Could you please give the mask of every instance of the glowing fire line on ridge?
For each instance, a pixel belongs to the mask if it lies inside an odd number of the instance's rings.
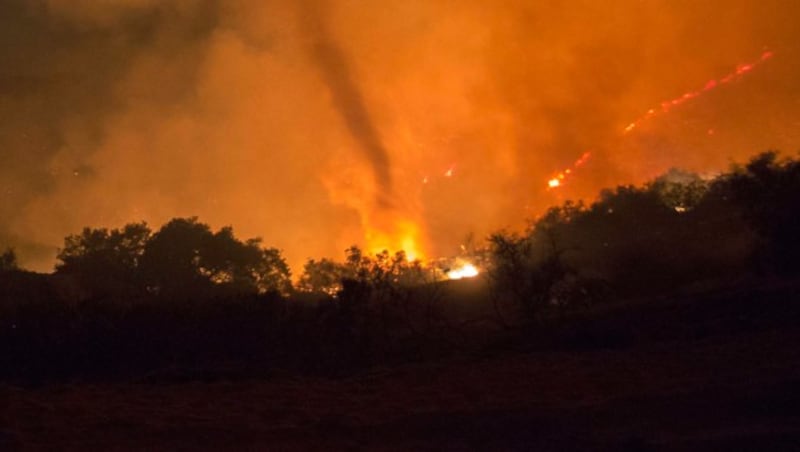
[[[687,92],[676,98],[662,102],[659,108],[652,108],[644,115],[631,123],[623,130],[624,134],[631,132],[645,122],[657,116],[668,113],[671,109],[718,87],[738,80],[758,66],[774,56],[774,51],[764,51],[759,59],[753,62],[738,65],[734,71],[721,78],[709,80],[701,89]],[[381,229],[370,231],[367,236],[368,248],[376,252],[385,249],[399,249],[405,251],[408,259],[412,261],[423,256],[418,239],[419,231],[414,222],[407,221],[401,223],[393,235],[377,231]],[[546,182],[548,190],[562,187],[574,174],[577,169],[585,164],[591,157],[591,152],[586,151],[571,166],[557,173]],[[464,264],[448,272],[447,277],[451,279],[459,279],[477,276],[479,272],[476,267],[469,263]],[[451,178],[454,174],[455,164],[451,164],[443,174],[444,178]],[[429,176],[425,175],[422,180],[422,184],[428,184],[430,180]]]
[[[651,108],[647,113],[631,123],[623,129],[623,133],[626,134],[641,126],[641,124],[657,116],[668,113],[673,108],[679,106],[684,103],[718,87],[741,79],[743,76],[774,56],[774,52],[765,50],[757,61],[738,65],[734,71],[718,79],[711,79],[704,85],[702,89],[687,92],[676,98],[662,102],[659,108]],[[563,170],[558,173],[547,181],[548,190],[561,187],[569,177],[573,175],[576,168],[584,164],[590,158],[590,153],[586,151],[575,163],[572,167]],[[713,135],[713,128],[708,132]]]
[[[560,187],[568,178],[574,174],[575,170],[585,164],[589,160],[591,156],[591,152],[588,151],[583,153],[579,159],[570,167],[563,170],[547,181],[548,189],[552,189]]]
[[[718,86],[730,83],[739,79],[762,63],[773,57],[774,52],[770,51],[765,51],[761,56],[759,60],[746,64],[740,64],[734,71],[719,79],[712,79],[707,82],[702,89],[687,92],[679,97],[665,101],[660,103],[660,108],[652,108],[643,116],[627,125],[622,133],[629,133],[646,121],[656,116],[667,113],[673,108],[716,88]]]

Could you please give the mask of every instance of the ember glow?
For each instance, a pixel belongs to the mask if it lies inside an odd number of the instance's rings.
[[[452,280],[456,280],[478,276],[479,271],[472,263],[464,262],[455,268],[447,272],[447,277]]]
[[[339,258],[353,244],[369,252],[404,250],[412,259],[455,255],[465,236],[484,237],[500,229],[518,230],[553,204],[572,199],[593,199],[601,188],[645,181],[675,166],[700,173],[720,171],[765,149],[800,150],[800,26],[800,3],[784,0],[711,0],[692,2],[626,0],[559,2],[520,1],[338,0],[4,0],[0,5],[0,250],[14,246],[24,267],[50,271],[65,236],[87,227],[114,227],[145,220],[154,229],[175,217],[195,216],[215,229],[230,224],[240,237],[262,237],[265,244],[281,249],[297,275],[307,258]],[[587,149],[592,159],[578,165]],[[686,92],[661,104],[660,99]]]
[[[567,179],[572,177],[578,168],[582,167],[591,157],[591,152],[587,152],[583,153],[579,159],[575,161],[571,167],[565,169],[547,181],[547,185],[549,189],[561,187],[567,180]]]

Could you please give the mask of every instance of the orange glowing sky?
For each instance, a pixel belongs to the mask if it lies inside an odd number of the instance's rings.
[[[15,246],[25,267],[49,270],[64,236],[85,226],[112,227],[143,219],[156,227],[173,217],[196,215],[213,226],[233,225],[240,237],[262,236],[265,243],[282,249],[296,273],[308,257],[340,257],[347,246],[405,248],[421,256],[453,255],[469,233],[479,237],[501,228],[515,228],[546,207],[570,198],[592,198],[601,187],[644,181],[676,165],[700,172],[715,172],[768,148],[793,153],[800,148],[800,6],[792,0],[679,1],[673,0],[548,1],[320,0],[5,0],[0,7],[0,247]],[[688,93],[697,93],[673,108],[647,117],[647,112]],[[759,65],[712,89],[703,88],[756,61]],[[556,190],[546,183],[569,169]],[[574,166],[588,151],[592,157],[578,168]]]

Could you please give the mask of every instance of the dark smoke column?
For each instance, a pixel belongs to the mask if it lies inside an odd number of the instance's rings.
[[[350,132],[362,149],[365,156],[370,162],[378,191],[376,201],[378,206],[386,207],[390,205],[392,186],[389,157],[368,112],[362,95],[353,77],[347,57],[324,25],[322,2],[317,0],[307,0],[302,2],[300,14],[303,27],[310,34],[312,42],[312,57],[332,95],[334,106],[344,120]]]

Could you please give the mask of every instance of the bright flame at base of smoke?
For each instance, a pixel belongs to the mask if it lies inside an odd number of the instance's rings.
[[[366,248],[369,253],[374,254],[386,251],[393,253],[403,251],[408,261],[412,261],[424,259],[425,257],[421,244],[419,227],[413,221],[407,220],[398,220],[391,228],[369,229],[366,233]]]
[[[463,263],[458,267],[451,270],[447,273],[447,277],[452,280],[456,280],[475,277],[479,274],[479,270],[471,263]]]

